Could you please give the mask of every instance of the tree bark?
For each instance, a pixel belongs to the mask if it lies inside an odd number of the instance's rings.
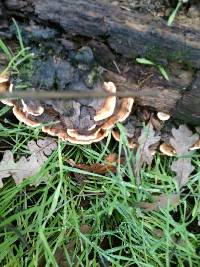
[[[75,40],[80,37],[88,44],[96,48],[95,52],[97,60],[102,66],[112,70],[107,72],[107,79],[114,81],[120,90],[129,90],[145,92],[154,92],[154,97],[146,96],[137,98],[138,105],[147,106],[161,111],[170,112],[176,118],[195,124],[200,124],[200,80],[198,72],[194,75],[193,69],[199,70],[200,66],[200,32],[192,28],[178,25],[169,28],[164,21],[158,18],[153,19],[149,16],[127,11],[102,3],[102,1],[94,0],[31,0],[27,1],[21,0],[4,0],[4,7],[8,17],[15,16],[21,17],[27,21],[32,20],[39,24],[57,29],[60,35],[64,33],[68,36],[66,37]],[[158,73],[150,72],[151,79],[145,79],[139,86],[137,77],[143,73],[141,69],[146,67],[138,68],[131,63],[137,57],[144,57],[149,58],[157,63],[168,64],[172,65],[176,62],[180,63],[187,67],[192,78],[183,82],[181,75],[176,80],[172,72],[172,81],[168,82],[158,77]],[[113,67],[116,59],[122,73],[117,73],[117,68]],[[124,71],[129,61],[129,72]],[[135,80],[130,77],[136,77]],[[155,91],[157,94],[155,98]]]
[[[160,59],[165,62],[167,60],[178,60],[195,67],[200,67],[200,33],[190,27],[180,27],[178,26],[168,27],[165,22],[158,18],[156,19],[146,15],[142,16],[141,14],[125,11],[113,6],[104,4],[99,0],[56,0],[31,0],[27,1],[17,0],[5,0],[5,7],[13,14],[17,12],[22,14],[27,18],[35,19],[39,22],[48,23],[52,23],[60,28],[68,34],[75,35],[79,35],[91,38],[99,38],[105,41],[113,49],[124,56],[131,58],[139,56],[154,58],[156,60]]]
[[[178,83],[173,82],[169,82],[157,76],[159,75],[152,70],[148,75],[149,79],[144,78],[144,82],[140,85],[135,81],[128,77],[132,72],[133,77],[136,71],[132,70],[126,78],[120,76],[111,72],[107,72],[107,79],[113,81],[116,85],[119,90],[126,90],[134,92],[139,92],[144,95],[140,97],[136,98],[136,104],[143,106],[147,106],[158,111],[165,112],[171,114],[173,118],[183,121],[192,125],[200,125],[200,72],[197,72],[192,82],[188,87],[189,89],[183,90],[183,85],[181,85],[181,80],[177,80]],[[152,96],[149,95],[152,93]]]

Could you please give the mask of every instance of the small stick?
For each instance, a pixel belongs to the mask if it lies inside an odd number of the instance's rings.
[[[131,98],[138,97],[148,96],[151,97],[155,97],[157,96],[157,92],[145,92],[135,91],[137,92],[129,91],[119,91],[115,93],[109,93],[101,91],[67,91],[63,92],[53,91],[44,91],[39,91],[31,92],[26,91],[22,91],[4,92],[0,93],[0,99],[38,99],[42,100],[49,99],[66,99],[64,100],[71,99],[79,99],[100,98],[104,98],[109,96],[128,97],[133,97]]]

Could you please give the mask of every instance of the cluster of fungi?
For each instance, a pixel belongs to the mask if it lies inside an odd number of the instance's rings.
[[[43,132],[47,133],[52,136],[57,136],[63,140],[76,144],[90,144],[101,140],[108,135],[110,129],[118,122],[123,122],[129,115],[132,109],[134,99],[129,97],[120,99],[115,96],[109,96],[103,99],[81,99],[64,100],[48,99],[43,101],[27,99],[15,100],[5,99],[7,100],[1,100],[2,103],[13,107],[13,112],[17,119],[30,127],[41,126]],[[89,63],[93,62],[93,58],[91,51],[88,47],[85,47],[79,51],[79,58],[82,53],[84,58],[79,59],[79,63],[76,67],[68,66],[73,77],[68,84],[69,89],[88,91],[89,95],[91,90],[95,90],[99,92],[103,91],[109,93],[116,93],[116,87],[114,83],[110,81],[106,82],[101,79],[98,68],[91,67]],[[12,91],[15,87],[9,80],[9,76],[3,75],[0,79],[1,92]],[[88,77],[93,77],[93,81],[88,81]],[[57,59],[55,61],[56,66],[58,66]],[[98,72],[99,73],[94,73],[94,69]],[[37,90],[34,92],[37,94]]]
[[[83,111],[84,118],[80,119],[85,120],[85,124],[83,127],[83,123],[78,124],[76,120],[73,122],[73,118],[77,119],[78,115],[81,116],[81,108],[79,103],[75,101],[72,101],[72,105],[77,113],[70,116],[65,116],[59,112],[51,101],[47,101],[41,105],[42,100],[37,106],[37,101],[13,100],[1,100],[2,103],[13,107],[13,112],[17,119],[29,126],[39,126],[43,124],[42,131],[47,133],[53,136],[57,136],[64,141],[68,141],[77,144],[90,144],[101,140],[108,135],[109,130],[118,122],[124,121],[129,115],[134,101],[133,98],[124,98],[118,101],[115,96],[109,96],[104,100],[98,100],[99,105],[94,107],[98,109],[91,120],[90,108],[88,108],[88,115]],[[103,88],[106,92],[115,93],[116,88],[113,82],[104,82]],[[8,80],[1,77],[0,81],[1,83],[1,87],[11,91],[13,86],[11,83],[8,87]],[[93,125],[87,125],[86,119],[93,121]],[[65,100],[61,101],[57,100],[57,102],[62,102]]]
[[[40,100],[22,99],[4,99],[0,101],[5,104],[13,107],[13,112],[17,119],[27,125],[32,127],[41,126],[42,131],[52,136],[57,136],[63,140],[76,144],[89,144],[100,141],[107,136],[111,129],[113,137],[118,141],[120,140],[120,132],[113,127],[119,122],[125,122],[125,126],[127,130],[127,137],[130,148],[137,148],[137,134],[133,129],[135,123],[131,114],[134,101],[133,97],[119,98],[116,96],[107,96],[106,98],[61,100],[51,99]],[[79,61],[75,67],[70,65],[67,67],[71,74],[65,90],[68,88],[76,90],[88,90],[88,94],[93,90],[102,91],[110,93],[116,93],[116,87],[114,83],[110,81],[105,82],[101,77],[97,68],[92,64],[92,69],[90,64],[93,60],[91,50],[86,47],[81,49],[78,53]],[[5,74],[0,76],[0,92],[12,91],[15,86],[10,80],[9,75]],[[171,145],[164,143],[160,145],[160,151],[164,154],[170,156],[175,155],[175,151]],[[54,78],[58,80],[60,76],[58,69],[63,66],[63,62],[56,59],[54,63],[57,69],[53,75],[58,75]],[[166,121],[171,117],[167,114],[158,111],[157,119],[162,122]],[[36,94],[42,90],[33,89]],[[196,146],[200,146],[199,142]]]

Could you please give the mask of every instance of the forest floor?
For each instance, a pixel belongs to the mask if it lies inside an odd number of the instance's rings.
[[[0,169],[0,179],[1,184],[0,195],[0,266],[15,267],[28,266],[57,266],[61,267],[74,266],[97,266],[101,267],[114,266],[144,266],[148,267],[161,266],[199,266],[200,256],[200,156],[199,149],[182,156],[167,157],[157,150],[150,167],[147,163],[140,167],[141,149],[134,151],[129,147],[124,128],[118,123],[118,130],[121,134],[120,142],[116,142],[110,133],[107,138],[100,142],[89,145],[76,145],[53,138],[47,140],[47,135],[42,132],[40,126],[33,128],[18,122],[12,113],[12,107],[2,105],[0,111],[0,150],[1,154]],[[104,0],[125,9],[136,9],[140,12],[162,17],[167,21],[176,6],[167,1],[158,1],[140,0],[134,1],[124,0],[118,1]],[[181,7],[178,15],[173,19],[183,23],[188,19],[198,27],[200,18],[191,16],[200,9],[199,5],[195,0]],[[176,174],[171,167],[173,163],[185,157],[191,162],[193,170],[189,175],[181,174],[185,179],[184,183],[180,186],[180,173]],[[0,42],[0,50],[4,51],[5,56],[9,56],[5,42]],[[135,170],[139,165],[139,182]],[[25,168],[30,177],[25,179]],[[19,60],[29,54],[21,54]],[[143,132],[146,132],[146,125],[143,125]],[[35,162],[41,162],[38,168]]]

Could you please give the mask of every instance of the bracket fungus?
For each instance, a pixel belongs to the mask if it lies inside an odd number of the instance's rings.
[[[8,73],[7,73],[0,75],[0,93],[7,92],[5,91],[12,92],[13,86],[13,85],[11,82],[10,84],[9,77]],[[2,99],[1,102],[4,104],[11,106],[13,105],[11,100],[6,100]]]
[[[158,112],[157,114],[157,118],[158,116],[159,120],[164,121],[166,121],[170,119],[170,115],[166,113],[162,112]]]
[[[172,145],[165,143],[164,143],[160,145],[159,149],[161,153],[170,157],[175,156],[176,154],[176,152]]]
[[[190,149],[191,150],[195,150],[200,149],[200,139],[198,140],[197,141]]]
[[[52,99],[38,100],[29,99],[13,100],[1,100],[1,102],[10,106],[13,106],[13,112],[17,119],[27,125],[32,127],[41,126],[43,132],[47,133],[52,136],[57,136],[63,140],[76,144],[90,144],[101,140],[108,135],[109,130],[118,122],[124,121],[130,114],[134,102],[134,98],[119,98],[115,96],[109,96],[105,98],[103,98],[60,100]],[[81,48],[76,55],[75,59],[79,58],[79,62],[74,65],[67,61],[60,58],[52,58],[48,62],[48,64],[53,64],[52,72],[55,77],[51,78],[53,86],[55,86],[55,81],[60,81],[58,82],[64,86],[60,89],[59,85],[56,85],[59,90],[83,90],[88,91],[88,95],[91,90],[102,91],[110,93],[115,93],[117,89],[114,83],[110,81],[106,82],[104,81],[98,68],[92,63],[92,67],[87,65],[88,61],[87,55],[89,54],[89,64],[93,60],[90,48]],[[0,87],[2,92],[11,91],[14,87],[9,81],[8,77],[1,77],[0,82]],[[30,90],[36,93],[42,91],[36,88],[40,88],[41,84],[34,83],[34,88],[28,90]],[[63,69],[64,63],[66,63],[70,72],[66,77],[58,71],[66,71],[66,65]],[[41,82],[43,73],[40,71],[38,80]],[[48,87],[41,90],[50,90],[48,81]],[[64,77],[64,82],[60,80],[58,80]],[[94,75],[94,70],[99,73]],[[44,69],[41,64],[42,72]],[[37,73],[34,75],[37,76],[38,70],[37,66]]]

